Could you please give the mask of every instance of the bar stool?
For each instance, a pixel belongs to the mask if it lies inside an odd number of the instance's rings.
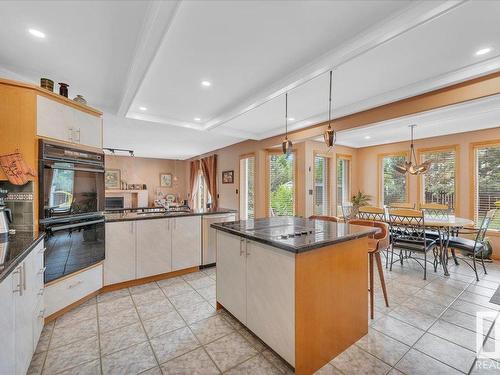
[[[380,251],[389,248],[389,225],[383,222],[367,220],[361,220],[355,219],[349,221],[349,224],[380,228],[379,232],[373,235],[373,237],[369,239],[369,248],[368,252],[369,258],[369,281],[370,303],[370,315],[371,319],[374,319],[374,276],[373,263],[376,262],[378,272],[386,306],[389,307],[388,297],[386,287],[380,253]]]

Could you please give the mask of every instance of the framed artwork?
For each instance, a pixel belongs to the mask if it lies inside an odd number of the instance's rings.
[[[171,188],[172,186],[172,174],[170,173],[166,173],[164,174],[160,174],[160,186],[163,187]]]
[[[121,185],[120,170],[118,169],[108,169],[106,170],[105,171],[105,189],[120,189]]]
[[[229,170],[231,171],[223,171],[222,174],[222,183],[225,184],[233,184],[234,182],[234,170]]]

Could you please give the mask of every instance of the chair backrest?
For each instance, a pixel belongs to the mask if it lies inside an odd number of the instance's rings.
[[[450,210],[448,206],[448,205],[441,204],[437,203],[420,203],[419,206],[420,210],[423,210],[425,215],[428,216],[434,217],[445,220],[448,220],[450,214]]]
[[[346,221],[352,218],[353,214],[353,205],[350,203],[346,202],[342,204],[342,214],[344,218]]]
[[[338,217],[332,216],[314,215],[313,215],[309,217],[309,219],[316,220],[320,220],[334,222],[339,222],[340,219]]]
[[[490,209],[486,214],[482,221],[481,225],[476,236],[476,243],[484,241],[485,236],[490,224],[493,220],[497,210],[495,209]]]
[[[362,220],[384,221],[386,221],[385,213],[384,209],[380,207],[370,206],[363,206],[358,209],[358,214],[357,212],[356,218]]]
[[[391,208],[402,208],[415,209],[415,203],[405,202],[400,202],[398,203],[392,203],[388,205],[390,209]]]
[[[424,213],[422,210],[408,209],[391,209],[389,212],[389,221],[391,234],[396,240],[400,238],[411,241],[425,243],[426,237],[424,217]]]
[[[389,245],[389,226],[387,223],[378,221],[368,220],[353,219],[349,221],[349,224],[365,226],[380,228],[380,231],[371,236],[373,238],[379,241],[379,249],[386,249]]]

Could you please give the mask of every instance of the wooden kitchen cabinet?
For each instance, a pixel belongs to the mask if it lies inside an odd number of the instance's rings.
[[[136,279],[136,221],[124,221],[122,222],[116,222],[106,223],[106,251],[104,265],[104,285],[108,285]]]
[[[137,253],[136,257],[137,263],[137,273],[136,277],[139,278],[170,272],[172,268],[172,255],[172,232],[171,227],[173,226],[172,219],[156,219],[152,220],[142,220],[136,222]]]
[[[186,216],[184,217],[176,217],[171,219],[173,224],[172,235],[172,271],[184,269],[192,267],[198,267],[201,263],[201,216]]]
[[[246,245],[244,239],[221,231],[217,231],[217,273],[216,282],[217,300],[240,321],[245,325],[247,320],[247,293],[246,270]]]

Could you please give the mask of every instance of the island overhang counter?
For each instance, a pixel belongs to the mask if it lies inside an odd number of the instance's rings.
[[[211,224],[217,231],[217,277],[216,296],[218,308],[224,308],[261,339],[292,366],[297,374],[312,374],[366,334],[368,330],[368,236],[376,232],[375,228],[293,217],[275,217],[243,221]]]

